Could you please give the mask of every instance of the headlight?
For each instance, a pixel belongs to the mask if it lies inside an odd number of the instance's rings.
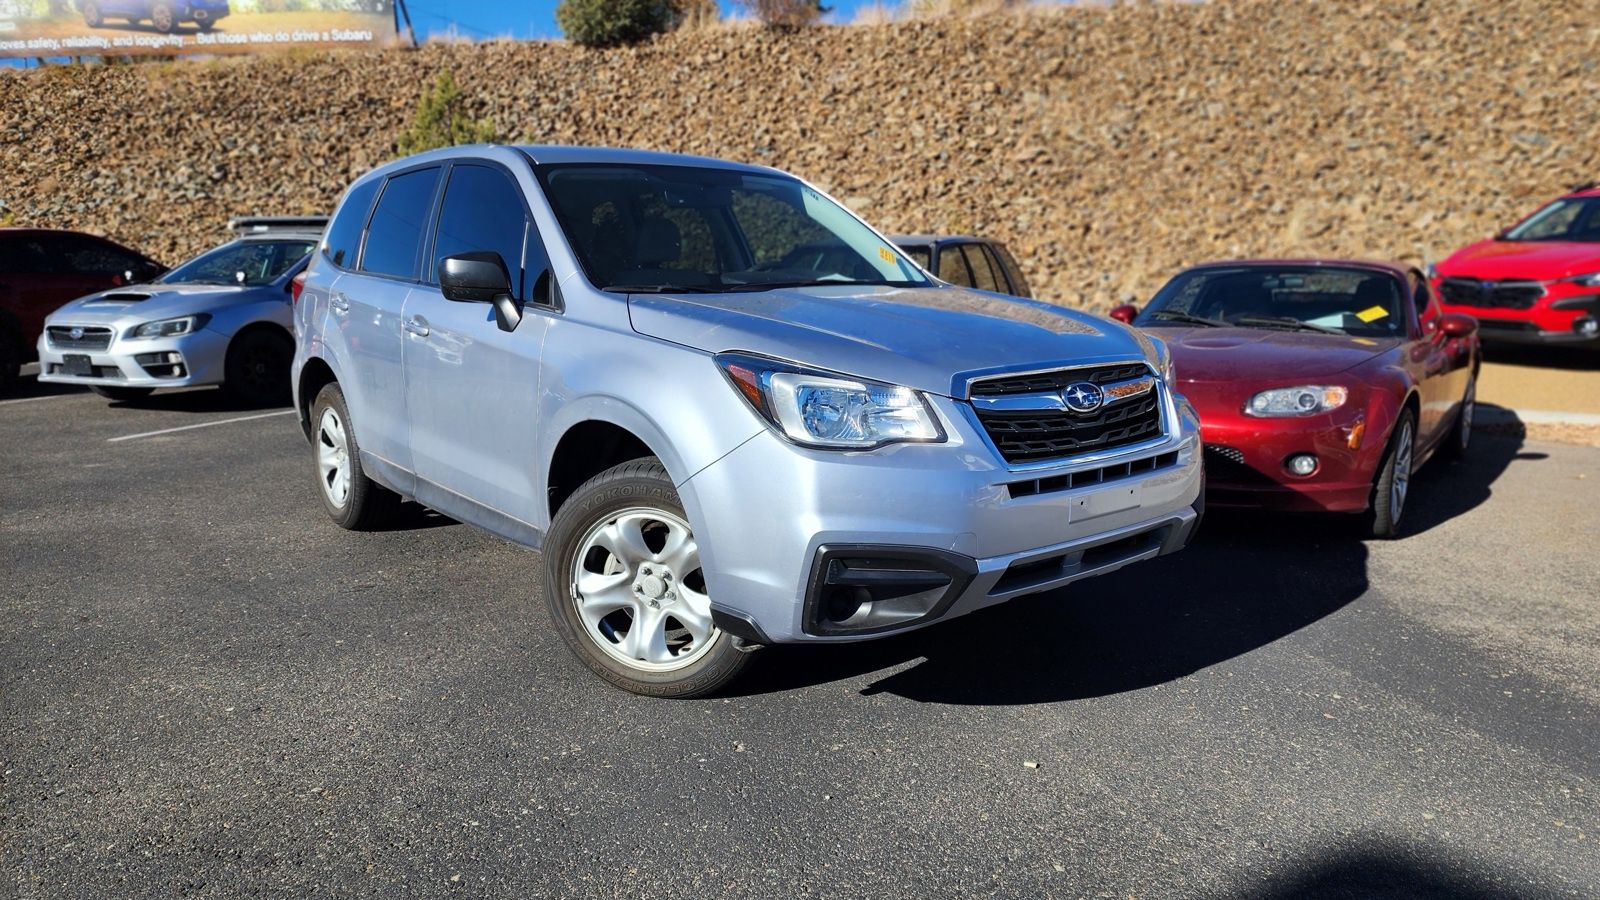
[[[184,335],[199,330],[209,321],[210,315],[198,314],[190,316],[154,321],[138,325],[127,334],[128,338],[136,339],[168,337]]]
[[[1600,272],[1574,276],[1565,280],[1571,283],[1586,287],[1600,287]]]
[[[1263,391],[1254,395],[1245,406],[1244,413],[1259,417],[1285,417],[1308,416],[1337,409],[1348,400],[1348,389],[1338,386],[1301,386]]]
[[[773,360],[740,354],[721,354],[715,360],[739,392],[762,417],[789,440],[805,446],[845,449],[867,449],[898,442],[942,442],[946,438],[925,398],[912,389],[810,370]]]

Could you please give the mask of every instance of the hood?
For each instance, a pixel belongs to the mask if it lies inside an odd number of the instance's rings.
[[[628,301],[633,326],[639,333],[709,352],[748,351],[814,367],[951,396],[963,395],[965,378],[992,372],[1131,359],[1155,360],[1151,340],[1115,321],[1039,302],[951,287],[904,288],[852,285],[828,285],[744,293],[668,295],[635,294]]]
[[[204,284],[150,284],[117,288],[80,298],[63,305],[48,317],[47,322],[54,324],[83,324],[128,325],[210,311],[243,299],[243,295],[265,289],[260,287]]]
[[[1245,382],[1253,384],[1269,381],[1279,383],[1309,381],[1336,375],[1394,348],[1400,341],[1395,338],[1374,338],[1280,330],[1236,328],[1158,328],[1154,333],[1166,339],[1173,356],[1177,382]]]
[[[1443,277],[1468,277],[1489,280],[1529,280],[1550,281],[1577,275],[1600,272],[1600,243],[1557,241],[1512,241],[1487,240],[1464,247],[1436,266]]]

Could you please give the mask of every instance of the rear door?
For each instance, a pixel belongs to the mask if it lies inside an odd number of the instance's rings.
[[[349,360],[343,375],[355,430],[363,450],[402,470],[412,470],[402,362],[402,312],[408,294],[416,287],[421,271],[422,246],[441,173],[440,166],[427,166],[394,174],[385,183],[370,217],[355,272],[343,272],[331,287],[329,297],[330,323],[341,332]]]
[[[463,498],[516,520],[510,528],[531,531],[544,502],[537,489],[533,460],[536,443],[541,349],[554,310],[547,305],[549,264],[520,187],[509,171],[486,161],[454,163],[448,174],[424,281],[408,295],[403,317],[406,397],[419,499],[424,495],[424,480],[449,494],[435,499],[443,509]],[[441,260],[455,254],[483,251],[497,252],[508,267],[515,298],[522,303],[525,315],[510,333],[498,328],[491,303],[448,301],[439,289],[437,276]]]

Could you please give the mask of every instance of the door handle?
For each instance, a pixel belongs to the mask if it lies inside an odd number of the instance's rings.
[[[330,305],[335,312],[340,313],[348,312],[350,308],[350,303],[347,297],[341,293],[330,293],[329,299]]]
[[[429,335],[430,331],[426,320],[419,316],[414,316],[404,321],[404,327],[407,332],[422,337]]]

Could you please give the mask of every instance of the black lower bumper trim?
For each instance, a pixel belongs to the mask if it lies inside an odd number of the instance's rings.
[[[941,617],[969,586],[979,570],[974,559],[946,550],[892,545],[832,544],[819,547],[813,562],[805,598],[802,623],[805,632],[815,635],[868,635],[898,630]]]

